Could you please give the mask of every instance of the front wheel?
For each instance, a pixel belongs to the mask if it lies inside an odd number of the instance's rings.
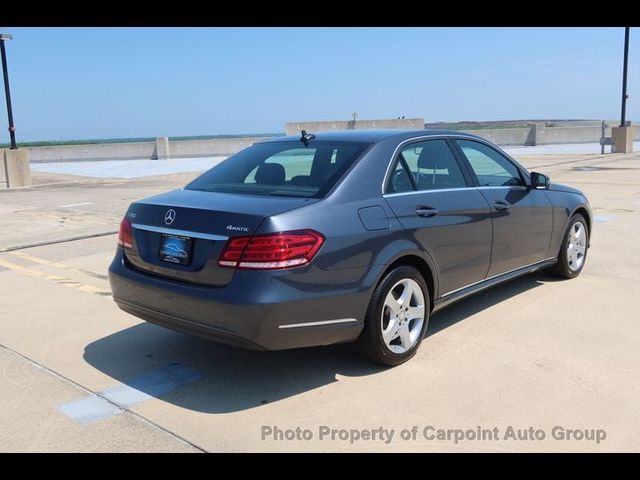
[[[414,356],[422,340],[428,324],[430,299],[426,282],[418,270],[409,266],[401,266],[388,273],[374,290],[366,316],[364,328],[356,343],[360,351],[369,359],[388,366],[395,366],[405,362]]]
[[[586,261],[589,238],[589,234],[584,217],[580,214],[575,214],[571,219],[565,233],[562,245],[559,253],[557,262],[549,271],[558,276],[569,279],[577,277],[581,272]]]

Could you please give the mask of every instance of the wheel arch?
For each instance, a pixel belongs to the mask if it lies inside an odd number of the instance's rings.
[[[578,206],[573,212],[569,218],[568,221],[576,214],[581,214],[584,218],[587,224],[587,232],[590,240],[591,236],[591,217],[588,210],[583,206]]]
[[[383,271],[378,280],[377,284],[391,271],[396,268],[404,265],[413,267],[420,272],[427,284],[427,287],[429,291],[430,311],[432,311],[434,306],[434,298],[437,291],[437,278],[434,274],[435,269],[426,259],[418,255],[410,253],[399,256],[390,264]]]

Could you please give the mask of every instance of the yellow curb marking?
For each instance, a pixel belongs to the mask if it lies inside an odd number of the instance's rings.
[[[87,270],[80,269],[64,263],[60,262],[51,261],[44,259],[18,251],[12,251],[7,253],[9,254],[35,263],[48,266],[55,268],[66,270],[70,272],[85,275],[89,275],[98,278],[102,280],[107,280],[103,276]]]
[[[85,284],[63,277],[46,273],[16,264],[6,260],[0,259],[0,266],[3,266],[11,270],[22,273],[26,275],[51,281],[67,287],[74,288],[85,292],[105,296],[111,295],[111,292],[100,288]]]

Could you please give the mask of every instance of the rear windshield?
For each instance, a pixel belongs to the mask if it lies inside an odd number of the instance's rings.
[[[301,142],[277,142],[256,144],[236,154],[204,173],[187,185],[184,189],[214,192],[237,193],[260,195],[311,197],[319,198],[325,196],[357,158],[363,153],[368,143],[312,141],[306,148]]]

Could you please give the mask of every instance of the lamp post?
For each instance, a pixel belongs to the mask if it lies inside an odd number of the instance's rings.
[[[5,47],[5,41],[10,40],[13,38],[11,34],[2,33],[0,36],[0,48],[3,72],[5,95],[7,107],[7,111],[11,144],[10,149],[14,150],[17,149],[15,135],[15,128],[13,118],[8,72]]]
[[[623,68],[622,98],[621,111],[621,118],[620,127],[626,126],[626,112],[627,90],[627,83],[628,61],[629,39],[630,27],[625,27],[624,53]]]
[[[612,140],[612,153],[629,153],[633,152],[633,142],[634,138],[633,129],[630,123],[626,119],[627,84],[628,62],[629,40],[630,27],[625,27],[624,53],[623,66],[622,96],[621,103],[621,115],[620,126],[611,128]]]

